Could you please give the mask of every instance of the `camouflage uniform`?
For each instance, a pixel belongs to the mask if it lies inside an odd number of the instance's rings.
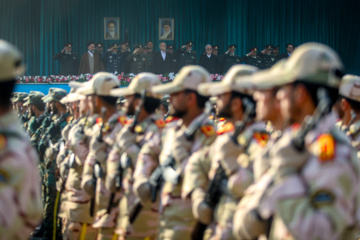
[[[9,240],[22,239],[26,239],[40,221],[42,208],[41,203],[41,189],[39,185],[39,176],[36,168],[38,163],[38,157],[31,145],[29,140],[21,126],[15,113],[10,111],[6,111],[6,107],[2,107],[2,113],[0,117],[0,209],[0,239]],[[4,40],[0,40],[0,82],[6,84],[15,82],[15,78],[25,72],[25,68],[22,62],[22,57],[20,52],[13,46]],[[2,106],[9,104],[4,100]]]
[[[240,202],[234,217],[235,228],[233,233],[240,238],[255,238],[261,234],[265,234],[269,228],[270,239],[356,239],[356,229],[359,217],[359,191],[357,187],[359,183],[359,164],[347,138],[343,133],[334,126],[336,122],[336,115],[327,112],[310,131],[305,133],[303,150],[295,150],[294,136],[300,135],[287,130],[271,149],[272,156],[270,169],[253,185],[249,187],[244,198]],[[271,79],[281,86],[292,83],[297,79],[333,88],[337,88],[339,81],[338,77],[332,74],[334,69],[342,70],[342,65],[336,53],[328,47],[320,44],[310,43],[299,47],[284,65],[282,69],[272,75],[268,74],[262,79],[263,83]],[[332,66],[327,69],[323,66]],[[304,130],[299,128],[299,132]]]

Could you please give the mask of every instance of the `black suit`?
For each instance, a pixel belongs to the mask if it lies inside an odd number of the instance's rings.
[[[289,54],[287,52],[282,54],[278,57],[281,59],[285,59],[289,58]]]
[[[210,59],[206,54],[202,54],[199,61],[199,65],[205,68],[210,73],[220,73],[219,66],[219,60],[217,56],[213,55],[210,56]]]
[[[153,58],[152,62],[151,71],[156,74],[163,74],[172,72],[172,56],[168,53],[166,52],[165,60],[164,61],[160,51],[153,54]]]

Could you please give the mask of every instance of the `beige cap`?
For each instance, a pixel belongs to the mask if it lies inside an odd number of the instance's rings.
[[[25,71],[25,67],[22,61],[22,55],[18,49],[14,46],[8,42],[0,39],[0,82],[3,81],[8,81],[15,78],[16,77],[22,75]]]
[[[85,96],[77,93],[78,92],[72,92],[74,93],[70,93],[59,101],[63,104],[75,102],[81,100],[85,98]]]
[[[205,83],[210,81],[209,73],[203,67],[199,66],[194,66],[190,65],[192,66],[187,66],[183,67],[175,78],[173,82],[153,87],[153,93],[162,94],[170,94],[182,91],[187,89],[197,91],[197,89],[200,83]]]
[[[349,75],[346,75],[342,78],[341,83],[339,89],[339,94],[347,98],[351,99],[355,101],[360,102],[360,77],[358,76],[347,74]]]
[[[159,79],[155,74],[149,73],[140,73],[135,76],[132,80],[128,87],[119,88],[111,90],[110,93],[111,95],[116,97],[132,95],[138,93],[136,94],[141,94],[144,89],[146,90],[146,95],[150,97],[161,99],[163,95],[159,94],[155,94],[151,91],[153,86],[161,85],[161,83]]]
[[[234,84],[238,81],[241,81],[241,79],[254,73],[260,70],[256,67],[248,65],[239,65],[241,64],[232,66],[224,77],[221,82],[217,82],[201,83],[198,88],[199,95],[200,94],[206,96],[214,96],[233,91],[242,92],[245,87],[244,85]],[[251,84],[249,82],[248,87],[251,87]]]
[[[110,94],[110,90],[114,88],[119,87],[119,80],[113,74],[105,72],[99,72],[94,75],[90,81],[83,84],[77,91],[77,93],[84,95],[88,95],[95,94],[101,96],[111,96]]]
[[[257,86],[272,84],[272,86],[280,86],[300,80],[336,88],[340,85],[340,76],[339,72],[343,71],[343,65],[338,55],[334,50],[327,46],[319,43],[307,43],[298,47],[286,62],[281,62],[275,65],[269,70],[263,74],[260,72],[254,75],[254,79],[256,75]],[[268,81],[272,81],[272,83],[268,83]],[[272,69],[277,68],[279,69]]]

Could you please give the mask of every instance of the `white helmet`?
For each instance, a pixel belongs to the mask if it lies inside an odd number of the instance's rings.
[[[0,39],[0,81],[5,81],[10,80],[18,76],[22,75],[25,71],[25,67],[22,61],[22,55],[18,49],[14,46],[8,42]]]

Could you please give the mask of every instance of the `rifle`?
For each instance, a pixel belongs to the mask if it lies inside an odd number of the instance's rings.
[[[353,124],[356,118],[356,115],[354,111],[352,110],[349,112],[351,113],[351,117],[350,121],[348,125],[344,130],[344,131],[346,134],[348,130],[349,131],[350,126]]]
[[[205,108],[203,116],[195,122],[193,123],[195,124],[190,124],[190,126],[186,129],[185,134],[186,139],[190,141],[194,139],[196,131],[201,127],[203,122],[207,119],[208,119],[212,111],[213,107],[213,106],[210,101],[207,101],[205,105]]]
[[[213,210],[219,202],[221,197],[225,192],[226,194],[227,182],[227,177],[224,169],[219,162],[219,167],[218,167],[214,176],[209,185],[205,196],[204,203],[211,207]],[[205,230],[206,230],[207,226],[207,224],[202,223],[198,220],[197,223],[191,236],[191,239],[194,240],[203,239]]]
[[[305,144],[305,137],[315,126],[324,115],[329,112],[331,106],[330,105],[330,101],[329,99],[327,90],[323,88],[319,88],[317,91],[318,104],[313,115],[313,116],[306,118],[303,123],[298,133],[292,141],[292,143],[294,146],[299,152],[304,150]]]
[[[130,129],[133,133],[135,129],[135,128],[138,123],[138,121],[139,115],[144,104],[146,95],[146,91],[144,88],[141,92],[140,104],[137,107],[135,111],[134,117],[132,122],[130,124]]]

